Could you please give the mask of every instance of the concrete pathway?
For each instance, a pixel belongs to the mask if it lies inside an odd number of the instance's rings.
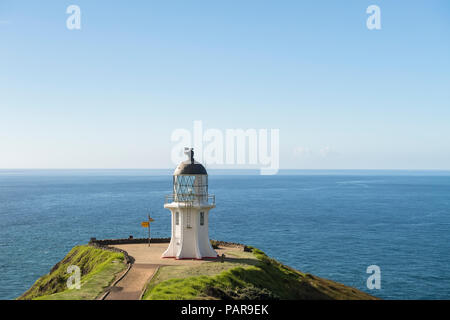
[[[159,266],[178,265],[196,265],[207,262],[209,260],[184,260],[168,259],[161,258],[162,254],[168,248],[168,243],[152,243],[149,247],[148,244],[131,244],[117,245],[111,246],[125,251],[136,260],[128,272],[116,285],[111,288],[110,293],[106,296],[105,300],[138,300],[145,286],[156,270]],[[227,250],[220,249],[215,251],[220,255]]]
[[[128,272],[115,286],[111,288],[110,293],[106,296],[105,300],[139,300],[143,289],[147,282],[154,273],[158,266],[157,264],[134,263]]]

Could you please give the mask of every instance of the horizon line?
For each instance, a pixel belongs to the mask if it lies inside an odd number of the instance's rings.
[[[384,169],[376,168],[367,168],[363,169],[351,168],[342,169],[342,168],[313,169],[309,168],[280,168],[279,171],[287,171],[291,170],[302,171],[446,171],[450,172],[450,169],[420,169],[390,168]],[[175,170],[171,167],[169,168],[0,168],[0,170],[4,171],[9,170],[71,170]],[[240,171],[257,171],[262,168],[210,168],[207,170]]]

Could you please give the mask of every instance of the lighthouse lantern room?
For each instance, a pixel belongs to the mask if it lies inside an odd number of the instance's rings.
[[[172,230],[171,231],[171,240],[168,248],[163,254],[162,258],[192,259],[215,258],[217,254],[212,247],[209,238],[208,228],[209,218],[209,211],[215,207],[215,196],[208,194],[208,175],[206,170],[203,165],[194,160],[194,152],[192,148],[185,148],[185,153],[188,157],[188,160],[181,162],[175,170],[173,177],[173,194],[166,196],[164,207],[171,211]]]

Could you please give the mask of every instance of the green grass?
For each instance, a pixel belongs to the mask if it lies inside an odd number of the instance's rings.
[[[234,268],[239,266],[244,267],[257,264],[259,262],[252,253],[234,251],[232,252],[227,252],[225,260],[223,263],[216,261],[207,262],[191,266],[184,265],[176,266],[168,266],[160,267],[159,271],[153,278],[153,284],[155,284],[166,280],[199,276],[214,276],[226,270]]]
[[[147,300],[175,300],[198,299],[234,299],[238,300],[247,299],[360,299],[369,299],[374,298],[369,295],[350,287],[328,280],[302,273],[266,256],[260,249],[252,248],[252,258],[239,259],[239,265],[231,263],[222,270],[218,269],[214,272],[202,273],[201,268],[212,270],[209,262],[195,267],[200,275],[187,276],[191,273],[176,267],[163,267],[149,284],[143,298]]]
[[[75,247],[68,253],[66,257],[53,267],[50,273],[38,279],[33,286],[17,299],[26,300],[36,299],[43,300],[89,300],[94,299],[100,295],[110,284],[114,279],[116,274],[125,269],[126,265],[124,261],[124,257],[122,253],[117,253],[85,245]],[[67,289],[67,279],[72,275],[67,273],[67,268],[71,265],[75,265],[79,267],[81,272],[81,289]]]
[[[152,279],[147,288],[144,298],[153,297],[158,300],[178,300],[183,298],[192,299],[196,294],[194,289],[206,284],[201,280],[206,280],[224,271],[238,267],[245,267],[258,264],[258,259],[250,252],[246,252],[238,250],[227,250],[225,261],[222,263],[218,261],[212,261],[192,266],[185,265],[175,266],[166,266],[160,267],[157,273]],[[181,287],[176,286],[173,288],[175,296],[171,296],[171,291],[162,288],[167,285],[166,281],[171,281],[176,282],[181,279]],[[163,283],[161,288],[157,285]],[[154,287],[155,292],[151,293]],[[154,296],[156,292],[158,296]],[[185,287],[183,284],[185,280]],[[195,283],[199,281],[202,283]]]

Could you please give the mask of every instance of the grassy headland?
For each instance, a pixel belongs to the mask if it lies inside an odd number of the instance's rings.
[[[293,269],[269,257],[265,253],[258,249],[250,247],[231,247],[225,244],[223,248],[226,253],[226,257],[222,263],[219,259],[197,264],[162,265],[145,288],[143,299],[148,300],[220,299],[229,300],[247,300],[280,299],[298,300],[323,299],[341,300],[358,299],[371,300],[376,298],[354,288]],[[85,245],[75,247],[68,253],[66,257],[53,267],[50,273],[38,279],[35,284],[18,299],[59,300],[92,300],[98,298],[114,280],[118,273],[126,268],[124,254]],[[81,271],[81,289],[67,289],[67,280],[71,274],[67,273],[67,268],[72,265],[77,265]]]
[[[286,266],[264,254],[261,250],[252,247],[250,252],[239,252],[239,257],[228,259],[223,263],[218,262],[206,263],[196,267],[180,266],[168,266],[162,267],[149,283],[143,298],[147,300],[169,300],[202,299],[250,300],[273,299],[330,299],[334,300],[349,299],[376,299],[375,297],[358,290],[333,281],[306,274]]]
[[[41,300],[92,300],[98,297],[111,283],[114,279],[116,274],[125,269],[124,254],[113,252],[92,247],[87,245],[74,247],[62,260],[51,269],[50,273],[39,278],[32,287],[17,299],[24,300],[38,299]],[[81,273],[81,288],[69,290],[67,287],[67,281],[71,274],[67,273],[67,268],[72,265],[79,266]]]

